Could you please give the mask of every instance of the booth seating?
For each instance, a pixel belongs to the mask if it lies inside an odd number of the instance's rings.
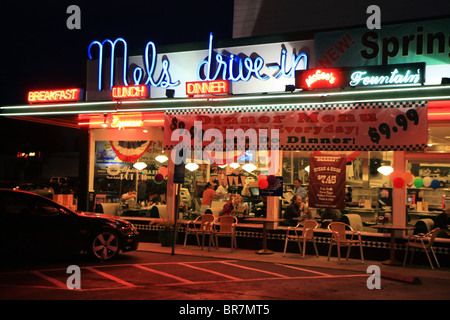
[[[116,216],[118,215],[118,211],[120,208],[120,203],[99,203],[96,208],[96,212],[105,214],[110,215]]]
[[[415,236],[417,234],[426,234],[433,230],[434,226],[434,222],[433,220],[429,218],[424,218],[426,219],[420,219],[420,220],[416,222],[414,232]]]
[[[358,214],[344,214],[341,219],[341,222],[351,226],[351,228],[355,231],[361,231],[363,230],[363,226],[361,216]]]
[[[153,205],[150,210],[150,217],[155,218],[166,219],[167,217],[166,209],[166,205]]]

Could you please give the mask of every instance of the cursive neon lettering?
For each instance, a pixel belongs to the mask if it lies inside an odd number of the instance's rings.
[[[106,43],[111,44],[110,67],[110,78],[109,89],[111,90],[113,87],[115,71],[115,62],[116,58],[115,53],[115,47],[118,42],[122,42],[124,47],[123,66],[122,75],[123,73],[122,81],[125,86],[128,86],[127,76],[128,78],[128,68],[127,63],[128,59],[127,52],[127,43],[123,38],[119,38],[114,41],[107,39],[102,42],[96,41],[91,42],[88,48],[88,55],[90,60],[93,60],[91,52],[93,46],[97,45],[99,49],[98,84],[98,91],[101,91],[103,87],[102,81],[103,75],[103,61],[104,57],[103,48]],[[147,78],[144,83],[146,85],[151,85],[155,87],[160,87],[165,88],[179,85],[180,81],[173,82],[169,70],[170,64],[168,60],[164,59],[162,63],[161,73],[156,81],[154,79],[154,75],[157,62],[156,60],[157,56],[156,48],[153,42],[149,41],[147,44],[145,49],[144,66],[146,72]],[[133,72],[132,77],[133,77],[134,85],[140,85],[143,79],[144,71],[142,67],[136,67]],[[149,60],[149,55],[151,55],[151,60]]]
[[[413,74],[409,69],[403,74],[399,73],[398,69],[394,69],[390,75],[386,75],[376,76],[367,75],[367,71],[356,71],[351,74],[350,79],[350,86],[356,86],[360,85],[369,86],[373,85],[394,84],[416,84],[420,82],[421,78],[420,70],[418,68],[417,73]]]
[[[321,70],[317,70],[314,74],[308,76],[305,81],[307,85],[309,88],[315,83],[318,81],[324,80],[331,84],[333,84],[334,83],[336,79],[333,73],[331,71],[330,73],[326,72],[322,72]]]

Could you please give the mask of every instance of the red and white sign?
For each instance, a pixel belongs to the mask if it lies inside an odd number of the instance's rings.
[[[227,129],[233,130],[238,140],[246,140],[246,133],[253,128],[260,137],[262,129],[267,129],[267,137],[270,145],[272,130],[277,130],[279,138],[279,149],[284,150],[320,150],[327,151],[344,150],[348,151],[379,150],[423,150],[427,145],[428,136],[427,129],[427,102],[382,102],[322,105],[268,106],[248,109],[242,108],[205,109],[189,112],[182,110],[166,111],[164,130],[166,148],[171,148],[179,143],[180,139],[172,141],[172,133],[178,129],[186,129],[193,147],[195,141],[200,139],[204,148],[213,142],[211,136],[216,136],[219,131],[226,150]],[[207,139],[203,139],[202,134],[210,129],[215,129],[208,132]]]
[[[28,94],[28,102],[31,103],[57,102],[77,101],[80,100],[81,89],[77,88],[67,89],[50,90],[30,91]]]
[[[125,99],[133,99],[146,98],[149,96],[148,93],[148,86],[146,85],[136,85],[134,86],[117,86],[112,88],[111,93],[112,97],[114,100]]]
[[[345,209],[345,193],[346,171],[346,156],[320,155],[310,154],[310,161],[309,184],[309,190],[308,194],[309,198],[309,206],[316,208],[326,208]]]
[[[296,71],[295,76],[295,84],[296,88],[300,88],[305,90],[318,89],[324,89],[345,87],[347,84],[345,83],[346,77],[339,68],[329,68],[327,69],[315,69]]]
[[[216,81],[204,81],[190,82],[186,82],[186,93],[188,96],[205,95],[228,94],[230,91],[229,81],[225,80],[218,80]]]

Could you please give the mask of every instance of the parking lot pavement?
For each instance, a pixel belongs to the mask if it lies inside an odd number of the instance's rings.
[[[164,253],[179,255],[188,255],[232,259],[267,262],[281,262],[285,264],[290,264],[303,266],[354,271],[367,273],[368,267],[372,265],[377,266],[381,269],[382,276],[394,280],[414,283],[423,278],[433,278],[450,280],[450,268],[440,268],[433,270],[427,265],[421,265],[407,264],[405,267],[384,265],[381,261],[370,261],[366,260],[364,264],[361,264],[360,260],[354,259],[345,260],[345,258],[341,258],[341,263],[337,263],[337,257],[330,256],[330,262],[325,255],[318,258],[314,255],[306,255],[305,259],[301,258],[300,254],[296,253],[287,253],[284,257],[281,252],[276,252],[266,255],[256,254],[254,250],[239,249],[232,252],[227,248],[212,249],[209,252],[207,247],[202,251],[198,246],[187,246],[184,248],[180,245],[176,245],[174,250],[172,247],[164,247],[159,243],[154,243],[144,242],[139,245],[139,250],[144,251]]]

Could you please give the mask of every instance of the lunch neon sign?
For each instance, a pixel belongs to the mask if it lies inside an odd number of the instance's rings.
[[[113,87],[111,91],[111,96],[112,94],[113,99],[122,99],[143,98],[147,98],[148,96],[148,86],[144,85],[137,85],[135,86],[121,86]]]
[[[28,92],[28,102],[30,103],[53,102],[57,102],[76,101],[80,100],[81,89],[77,88],[67,89],[50,90],[32,91]]]
[[[218,94],[225,94],[229,93],[229,81],[223,80],[219,80],[215,81],[210,81],[188,82],[186,84],[186,94],[189,96],[199,95]]]

